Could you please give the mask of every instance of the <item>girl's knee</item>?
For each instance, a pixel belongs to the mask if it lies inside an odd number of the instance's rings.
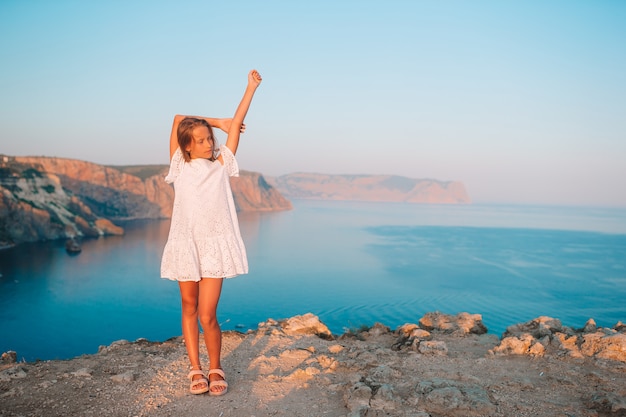
[[[220,327],[219,326],[216,315],[214,314],[200,314],[198,317],[203,329],[210,329],[215,327],[216,326]]]
[[[183,302],[182,305],[182,314],[188,316],[192,315],[194,316],[198,314],[198,312],[197,303],[193,302]]]

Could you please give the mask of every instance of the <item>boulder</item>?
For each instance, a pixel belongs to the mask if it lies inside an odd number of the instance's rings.
[[[464,312],[460,313],[455,316],[444,314],[437,312],[428,313],[419,320],[419,324],[421,328],[430,331],[437,331],[445,333],[451,333],[460,335],[477,334],[482,334],[487,333],[487,329],[482,322],[482,316],[479,314],[471,314]]]
[[[626,363],[626,334],[621,333],[617,333],[610,335],[606,335],[601,332],[596,332],[584,335],[582,344],[580,349],[582,354],[586,356],[592,356],[603,359],[608,359]]]
[[[318,317],[311,313],[305,313],[307,314],[295,316],[285,320],[280,323],[283,332],[288,335],[316,335],[327,340],[332,339],[332,334],[326,325],[321,322]]]
[[[1,354],[0,363],[5,364],[10,364],[17,363],[17,353],[14,351],[8,351]]]
[[[558,332],[554,334],[553,342],[557,349],[567,351],[569,356],[575,358],[582,358],[583,356],[579,348],[578,343],[578,337],[574,335],[570,336],[564,333]]]
[[[545,336],[550,336],[554,333],[563,331],[563,327],[560,320],[545,316],[541,316],[525,323],[518,324],[508,327],[502,337],[515,336],[519,336],[523,334],[529,334],[538,339],[539,339]]]
[[[509,336],[504,338],[499,345],[488,351],[490,354],[499,355],[519,355],[542,356],[545,354],[545,347],[530,334],[526,333],[519,336]]]

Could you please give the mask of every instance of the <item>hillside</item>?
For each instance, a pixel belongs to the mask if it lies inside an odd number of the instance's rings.
[[[376,201],[418,203],[443,204],[470,204],[471,200],[462,182],[453,181],[441,181],[430,179],[414,179],[400,176],[380,175],[333,175],[310,173],[293,173],[270,179],[280,192],[288,198],[334,200]]]

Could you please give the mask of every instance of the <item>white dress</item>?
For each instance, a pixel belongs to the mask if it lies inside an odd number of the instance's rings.
[[[228,278],[249,272],[246,251],[240,232],[236,210],[230,186],[230,176],[239,176],[239,170],[237,162],[232,153],[225,145],[220,150],[224,165],[217,160],[193,159],[189,162],[185,162],[179,147],[174,154],[165,181],[174,184],[175,194],[172,217],[168,239],[164,249],[161,265],[161,277],[178,281],[198,281],[202,278]]]

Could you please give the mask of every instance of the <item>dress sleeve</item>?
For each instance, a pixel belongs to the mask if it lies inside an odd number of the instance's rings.
[[[165,178],[165,182],[169,184],[173,183],[181,172],[182,172],[185,162],[180,148],[177,148],[174,154],[170,163],[170,168],[168,173]]]
[[[235,177],[239,177],[239,169],[237,161],[234,155],[231,151],[225,144],[220,147],[220,152],[223,160],[223,164],[224,168],[229,176]]]

